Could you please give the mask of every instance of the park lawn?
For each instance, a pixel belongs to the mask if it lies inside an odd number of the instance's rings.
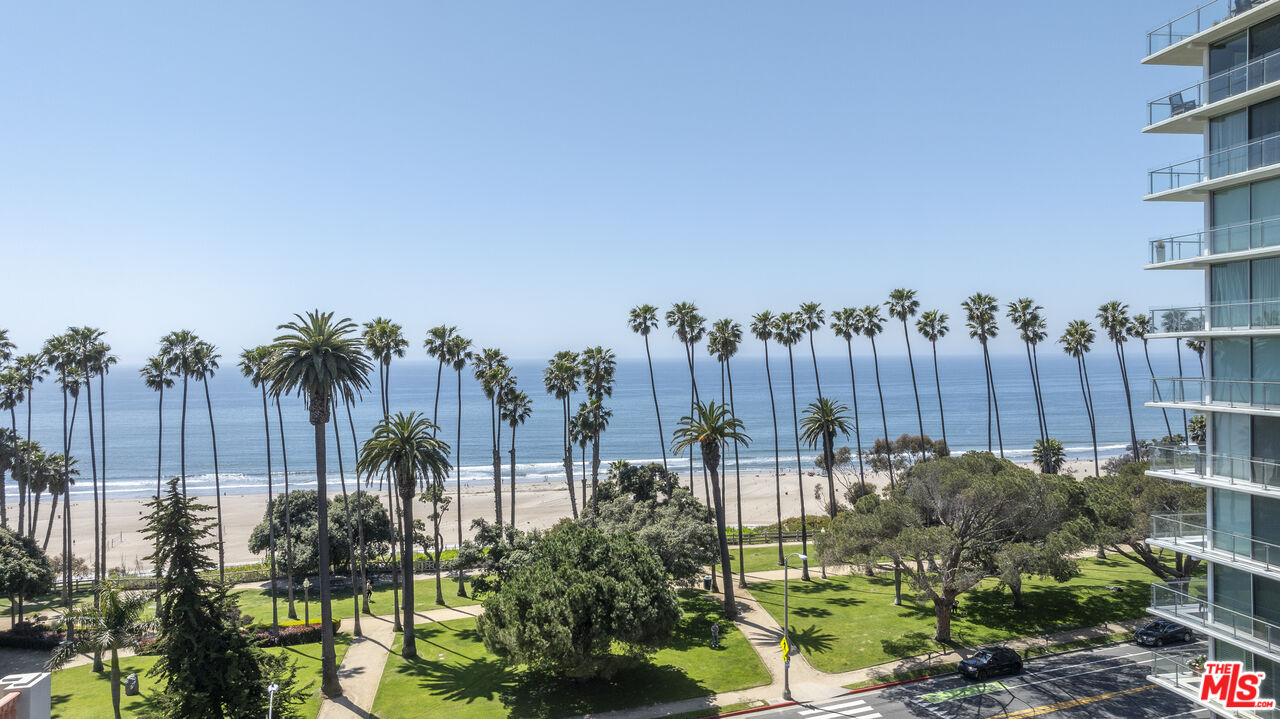
[[[744,545],[742,550],[746,573],[753,573],[779,570],[783,569],[778,563],[778,552],[776,544],[765,544],[761,545]],[[736,545],[731,545],[729,551],[731,560],[730,565],[734,572],[738,572],[738,549]],[[784,543],[784,552],[788,554],[800,551],[801,544]],[[797,559],[792,563],[798,563]]]
[[[254,618],[254,622],[271,623],[272,607],[270,594],[267,590],[243,589],[231,592],[238,599],[241,612]],[[414,586],[416,611],[424,611],[440,607],[435,602],[435,579],[416,579]],[[375,615],[388,615],[392,613],[392,584],[375,585],[371,598],[370,610]],[[350,588],[335,593],[332,606],[333,617],[348,620],[354,616],[355,606]],[[479,601],[471,597],[457,597],[457,583],[444,576],[442,580],[443,597],[447,606],[455,607],[475,604]],[[278,590],[278,610],[280,622],[287,621],[287,591]],[[316,597],[317,591],[313,585],[311,592],[310,613],[312,621],[317,621],[320,614],[320,603]],[[298,619],[302,620],[305,614],[302,590],[295,590],[295,605]],[[350,630],[350,621],[345,621],[342,628]],[[471,588],[469,582],[467,588],[470,595]]]
[[[700,591],[686,590],[680,593],[685,616],[668,645],[642,665],[619,671],[612,680],[578,681],[553,679],[508,668],[486,650],[472,619],[416,625],[419,658],[408,661],[399,656],[400,638],[386,665],[372,714],[380,719],[402,719],[421,716],[448,716],[452,719],[478,719],[483,717],[552,718],[663,702],[768,684],[770,676],[748,641],[732,624],[723,620],[720,602]],[[710,624],[721,624],[721,648],[710,649]]]
[[[52,718],[57,719],[112,719],[109,661],[102,675],[93,673],[91,665],[82,665],[54,672],[52,683]],[[299,709],[302,717],[315,717],[318,713],[321,701],[319,689],[320,681],[320,643],[310,643],[289,647],[268,649],[269,652],[285,654],[298,664],[298,679],[309,684],[309,700]],[[122,681],[130,673],[137,672],[144,696],[132,697],[125,696],[121,688],[121,710],[124,717],[136,717],[145,707],[145,697],[157,689],[156,680],[146,675],[159,658],[154,656],[122,657],[120,661]],[[351,641],[348,634],[338,634],[335,638],[335,651],[339,666]]]
[[[893,572],[880,571],[874,578],[860,575],[833,577],[808,583],[793,580],[790,584],[791,641],[816,669],[826,672],[841,672],[868,667],[902,658],[950,648],[933,641],[935,619],[932,601],[917,602],[909,584],[903,581],[903,606],[893,606]],[[990,577],[959,598],[960,612],[952,619],[953,646],[974,646],[1067,629],[1098,625],[1145,616],[1154,575],[1140,565],[1120,558],[1080,560],[1081,576],[1063,584],[1033,577],[1024,578],[1024,610],[1013,610],[1009,593]],[[751,593],[781,625],[783,610],[782,581],[750,583]]]
[[[26,600],[23,606],[24,616],[27,621],[31,621],[38,615],[50,616],[54,614],[60,614],[62,610],[61,601],[61,596],[54,594]],[[73,592],[72,601],[74,606],[88,606],[92,604],[92,592],[85,590]],[[0,615],[7,619],[11,611],[16,611],[9,601],[8,597],[0,598]]]

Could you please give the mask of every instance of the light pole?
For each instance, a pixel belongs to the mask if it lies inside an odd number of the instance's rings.
[[[788,701],[792,699],[789,684],[790,646],[789,637],[789,583],[788,579],[789,561],[790,557],[798,557],[803,561],[807,561],[807,555],[800,553],[793,553],[784,558],[784,615],[783,630],[784,636],[783,641],[786,646],[784,653],[784,684],[783,699]]]
[[[309,588],[311,585],[309,578],[304,578],[302,585],[304,589],[304,623],[309,626]]]
[[[277,683],[272,682],[267,688],[269,695],[269,706],[267,719],[272,719],[273,713],[273,705],[274,697],[279,688]]]

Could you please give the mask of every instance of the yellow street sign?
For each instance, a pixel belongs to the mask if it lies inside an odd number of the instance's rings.
[[[789,660],[789,645],[785,637],[781,640],[780,645],[784,660],[784,661]]]

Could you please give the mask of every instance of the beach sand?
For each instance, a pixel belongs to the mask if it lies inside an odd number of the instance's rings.
[[[143,536],[147,498],[107,500],[108,564],[130,571],[146,571],[151,565],[145,558],[153,549]],[[256,562],[265,558],[248,551],[247,544],[253,528],[263,520],[267,502],[266,494],[224,495],[221,524],[227,565]],[[546,528],[571,515],[569,497],[564,481],[517,484],[516,519],[519,529]],[[742,524],[747,525],[767,525],[777,522],[774,473],[742,474]],[[493,520],[494,510],[492,488],[473,484],[463,486],[462,509],[464,536],[471,537],[470,524],[477,517]],[[87,559],[92,555],[93,514],[91,501],[75,501],[71,505],[73,555]],[[800,501],[795,468],[782,471],[782,517],[800,516]],[[814,499],[814,486],[820,486],[826,499],[826,478],[815,471],[806,471],[803,481],[807,514],[819,514],[821,504]],[[736,526],[735,479],[731,468],[727,478],[727,522]],[[63,508],[59,506],[48,548],[50,556],[61,553],[60,527]],[[444,535],[451,545],[457,534],[456,500],[446,516]],[[1092,474],[1092,461],[1069,460],[1065,468],[1079,478]],[[42,543],[49,514],[49,502],[46,496],[41,504],[36,540]],[[880,487],[888,485],[888,475],[867,474],[867,483]],[[510,521],[509,485],[503,484],[504,521]],[[16,527],[17,505],[9,504],[9,527]],[[704,497],[701,472],[695,474],[697,496]],[[575,473],[575,493],[581,494],[580,477]],[[200,497],[198,501],[212,505],[214,497]],[[385,489],[376,495],[386,505]],[[837,478],[837,492],[842,492],[842,482]],[[682,474],[682,485],[688,486],[687,476]]]

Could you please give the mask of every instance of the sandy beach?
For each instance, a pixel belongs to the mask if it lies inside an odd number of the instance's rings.
[[[107,500],[108,558],[112,567],[123,567],[127,571],[142,571],[149,567],[146,557],[153,549],[143,536],[147,498]],[[264,558],[247,550],[248,539],[253,528],[263,520],[267,502],[266,494],[224,495],[222,505],[222,526],[227,564],[251,563]],[[516,522],[520,529],[545,528],[570,515],[569,495],[564,482],[518,483],[516,503]],[[770,473],[742,474],[742,521],[744,525],[767,525],[777,521],[774,475]],[[92,553],[93,512],[91,502],[72,502],[71,511],[74,555],[88,559]],[[475,517],[493,518],[494,507],[491,489],[473,484],[463,487],[462,516],[465,536],[470,536],[470,523]],[[795,470],[784,470],[782,478],[783,518],[800,515],[800,502]],[[826,495],[825,477],[807,470],[804,477],[805,509],[811,515],[820,510],[814,498],[814,487],[820,483]],[[736,525],[735,481],[730,469],[727,490],[729,524]],[[61,552],[60,529],[62,509],[60,505],[48,549],[51,556]],[[1092,461],[1074,460],[1067,462],[1066,469],[1079,478],[1092,473]],[[47,496],[41,504],[37,540],[42,542],[49,513]],[[456,537],[457,501],[448,512],[446,538]],[[888,475],[867,474],[867,482],[878,487],[888,485]],[[509,485],[503,485],[504,521],[510,518]],[[11,503],[8,508],[10,525],[16,526],[17,505]],[[702,497],[702,479],[700,474],[696,475],[697,495]],[[201,502],[213,504],[213,497],[200,497]],[[837,479],[837,492],[841,491],[841,483]],[[378,496],[385,503],[385,491]]]

